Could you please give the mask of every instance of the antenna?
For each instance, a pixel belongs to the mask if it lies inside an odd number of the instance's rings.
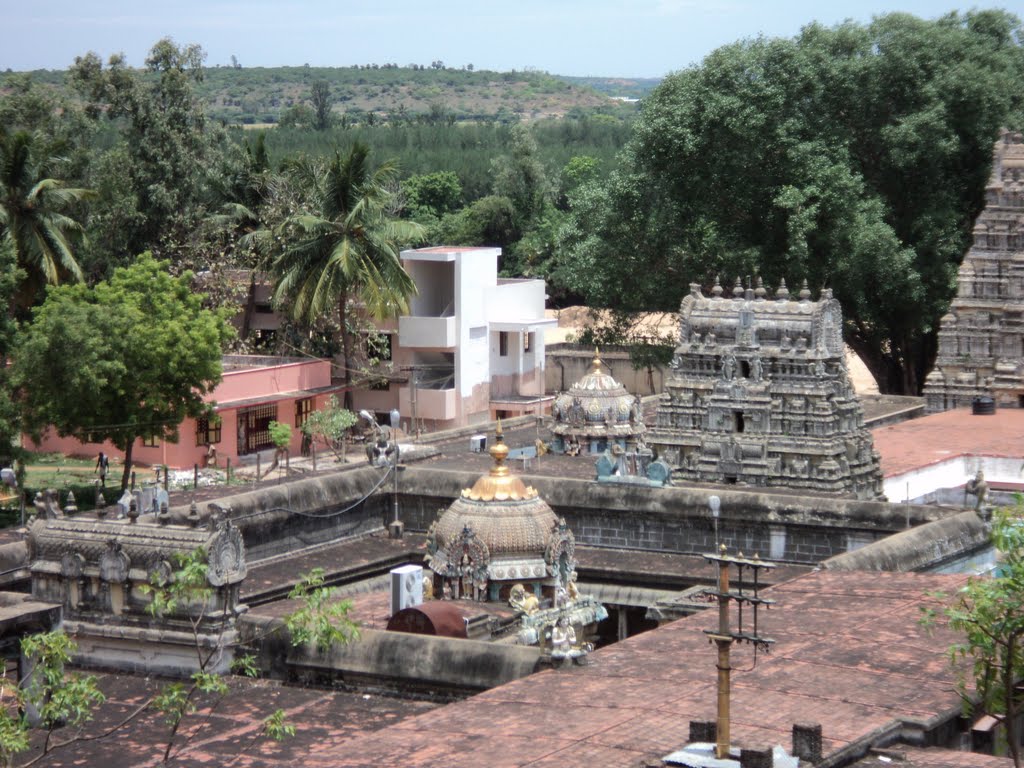
[[[726,555],[726,546],[721,544],[718,554],[703,554],[705,559],[719,564],[718,590],[706,590],[705,595],[719,603],[719,624],[717,630],[703,630],[718,647],[718,684],[716,738],[716,759],[729,759],[730,741],[730,647],[735,642],[749,642],[754,646],[755,652],[759,649],[767,653],[775,640],[758,634],[758,611],[760,607],[769,608],[775,601],[759,597],[759,571],[774,568],[775,564],[761,561],[756,554],[753,559],[745,558],[741,552],[736,556]],[[729,605],[732,600],[736,603],[738,615],[737,631],[732,631],[730,624]],[[743,592],[743,573],[746,568],[752,569],[752,591]],[[743,606],[749,606],[752,613],[752,628],[748,633],[744,629]],[[737,570],[737,591],[730,591],[729,568],[734,565]]]

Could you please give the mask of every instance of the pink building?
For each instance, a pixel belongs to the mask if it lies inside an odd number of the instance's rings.
[[[235,355],[223,357],[223,380],[206,400],[215,404],[216,419],[187,419],[180,425],[178,443],[161,440],[136,442],[132,458],[136,463],[153,465],[164,464],[174,468],[188,468],[196,464],[204,465],[211,444],[216,451],[217,462],[222,467],[229,458],[234,465],[244,456],[272,447],[268,427],[272,420],[293,426],[291,452],[296,455],[301,447],[301,426],[311,413],[324,405],[332,394],[340,394],[341,386],[331,384],[331,364],[329,360]],[[26,436],[22,442],[27,449],[78,455],[95,455],[102,451],[113,457],[123,457],[122,452],[109,443],[85,443],[73,438],[60,438],[51,429],[37,445]]]

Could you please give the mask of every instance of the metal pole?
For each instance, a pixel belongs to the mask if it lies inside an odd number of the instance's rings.
[[[198,487],[199,467],[198,463],[194,463],[194,472],[193,485],[195,491]]]
[[[718,673],[717,718],[717,732],[716,757],[720,760],[728,759],[730,739],[730,648],[733,640],[730,635],[728,599],[729,585],[729,566],[727,562],[719,561],[719,620],[718,635],[715,639],[718,650],[717,669]]]
[[[417,415],[417,372],[415,368],[411,372],[411,385],[412,389],[411,394],[411,400],[412,416],[415,434],[415,439],[418,441],[420,437],[420,428]]]

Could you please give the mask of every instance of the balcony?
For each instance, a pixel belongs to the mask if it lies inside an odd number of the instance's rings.
[[[457,342],[455,317],[441,317],[401,316],[399,320],[399,345],[404,348],[454,349]]]
[[[456,389],[437,389],[417,388],[416,418],[440,421],[448,421],[458,418]],[[413,417],[413,410],[411,400],[411,388],[405,386],[400,390],[399,403],[399,409],[403,416]]]

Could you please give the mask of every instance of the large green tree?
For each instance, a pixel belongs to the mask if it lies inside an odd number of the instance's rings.
[[[160,256],[195,264],[203,260],[193,253],[203,247],[195,242],[216,178],[223,169],[221,159],[226,139],[219,127],[208,122],[194,89],[202,80],[204,52],[198,45],[179,46],[166,37],[152,47],[142,72],[130,68],[121,54],[112,55],[105,66],[94,52],[77,58],[68,76],[82,98],[87,111],[115,137],[113,145],[95,157],[90,169],[91,185],[102,193],[90,222],[94,271],[101,276],[115,265],[128,263],[135,254],[148,250]]]
[[[814,286],[830,286],[844,307],[846,339],[876,377],[882,392],[918,393],[934,358],[938,323],[955,291],[956,268],[970,242],[971,225],[982,207],[994,141],[1002,124],[1016,119],[1024,97],[1024,65],[1017,19],[1001,11],[981,11],[926,21],[899,13],[878,17],[870,25],[807,26],[796,39],[757,39],[722,47],[698,65],[668,77],[646,102],[619,170],[604,184],[585,184],[572,196],[573,222],[567,227],[557,278],[596,305],[627,310],[675,309],[688,283],[759,273],[769,285],[806,279]]]
[[[279,239],[284,244],[271,269],[276,276],[275,300],[288,306],[296,319],[311,324],[321,315],[337,312],[344,359],[345,406],[351,408],[352,401],[350,389],[354,364],[353,335],[359,319],[351,316],[350,303],[357,299],[371,316],[379,318],[394,316],[408,309],[408,298],[415,293],[415,285],[400,263],[400,248],[423,238],[423,228],[418,224],[396,218],[391,213],[397,170],[390,161],[373,168],[370,162],[368,146],[357,142],[344,155],[337,151],[327,162],[303,160],[293,163],[291,171],[311,193],[305,211],[290,217],[280,228]]]
[[[75,204],[94,195],[88,190],[70,187],[52,175],[61,161],[57,147],[47,145],[42,135],[22,130],[10,132],[0,124],[0,242],[5,242],[14,253],[16,262],[22,271],[22,280],[12,298],[13,305],[22,309],[30,305],[43,287],[81,278],[82,273],[73,251],[83,233],[81,224],[71,215]]]
[[[134,444],[140,438],[177,440],[179,423],[187,416],[197,417],[208,411],[204,398],[221,379],[221,350],[232,333],[222,314],[202,308],[203,297],[192,289],[190,272],[173,278],[166,262],[159,262],[147,253],[140,256],[130,267],[116,269],[111,279],[90,287],[82,284],[61,286],[51,290],[14,346],[12,377],[28,429],[36,434],[49,427],[84,441],[110,440],[126,455],[122,488],[129,482]]]

